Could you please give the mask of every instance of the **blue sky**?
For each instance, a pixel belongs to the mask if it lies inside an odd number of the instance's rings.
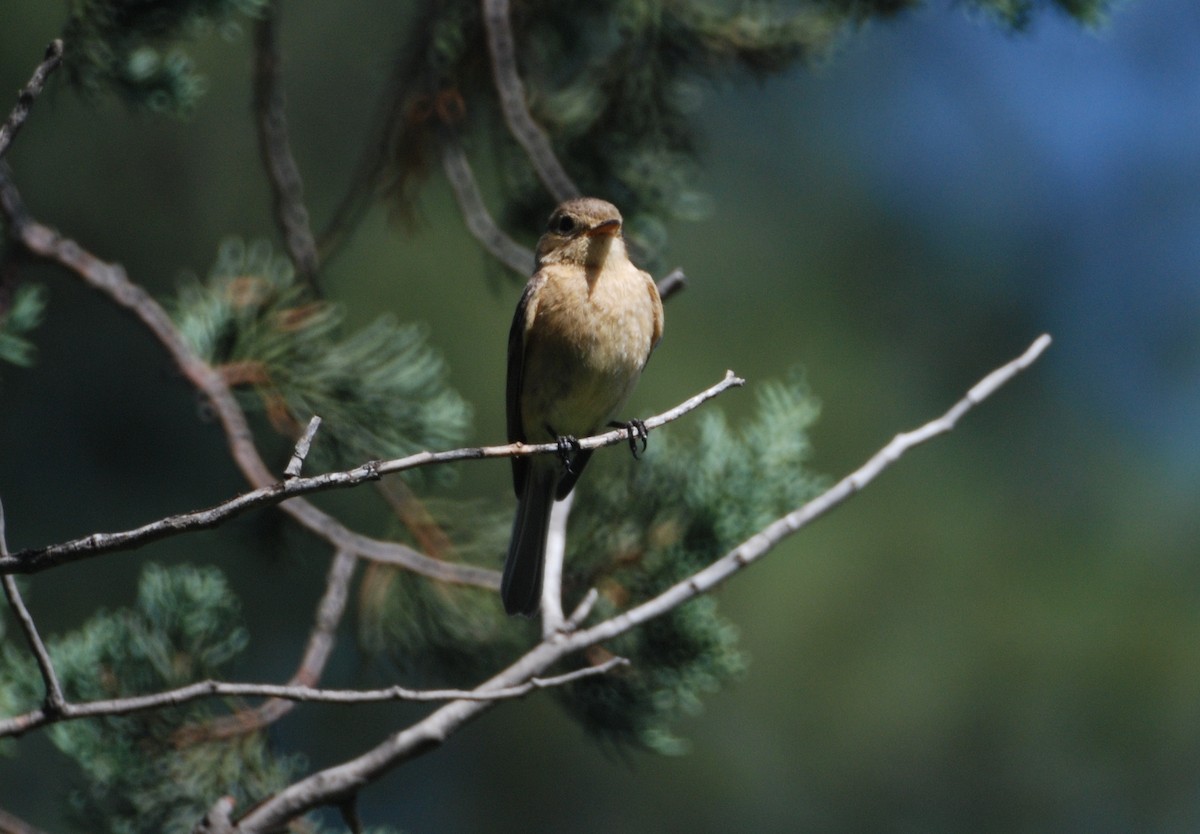
[[[952,4],[934,3],[894,24],[876,24],[852,37],[816,79],[798,77],[773,91],[784,108],[781,125],[794,137],[807,136],[847,154],[888,209],[915,218],[933,234],[989,238],[998,251],[1018,253],[1026,268],[1014,273],[1015,289],[1035,305],[1058,340],[1056,364],[1072,396],[1107,415],[1187,477],[1200,465],[1200,96],[1200,4],[1190,0],[1119,4],[1107,27],[1094,33],[1053,12],[1037,16],[1029,33],[1002,34],[992,22]],[[785,107],[797,85],[819,96],[828,112],[815,123],[810,108]]]

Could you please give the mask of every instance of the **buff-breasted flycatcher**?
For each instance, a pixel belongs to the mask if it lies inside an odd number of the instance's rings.
[[[512,458],[514,486],[519,503],[503,575],[502,598],[507,613],[531,616],[538,611],[542,592],[544,558],[551,506],[570,492],[592,452],[571,447],[573,438],[592,435],[607,427],[628,398],[663,331],[663,307],[653,279],[629,260],[622,236],[622,216],[612,204],[592,197],[569,200],[555,209],[537,246],[535,271],[518,304],[509,336],[506,397],[508,440],[530,443],[558,442],[562,454]]]

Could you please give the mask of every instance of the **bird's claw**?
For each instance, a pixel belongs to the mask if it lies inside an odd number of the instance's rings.
[[[628,440],[633,458],[638,459],[640,454],[637,441],[641,441],[641,452],[645,451],[648,445],[648,430],[643,420],[635,418],[626,422],[613,422],[608,425],[613,428],[622,428],[628,432]]]
[[[557,454],[565,470],[569,474],[575,474],[573,467],[573,459],[575,454],[581,450],[581,446],[578,440],[574,436],[568,435],[556,435],[555,441],[557,448]]]

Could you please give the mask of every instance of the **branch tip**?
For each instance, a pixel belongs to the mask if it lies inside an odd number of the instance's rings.
[[[564,623],[562,630],[565,632],[574,631],[587,619],[599,597],[599,593],[597,589],[593,587],[587,593]]]
[[[19,131],[27,118],[31,107],[36,97],[40,95],[50,74],[60,66],[63,54],[63,41],[55,38],[46,48],[43,59],[35,69],[28,82],[19,92],[17,103],[0,127],[0,158],[5,154],[15,136]]]
[[[309,451],[312,442],[321,423],[321,418],[317,415],[313,415],[301,437],[297,442],[292,456],[285,470],[285,474],[289,479],[299,476],[303,463]]]

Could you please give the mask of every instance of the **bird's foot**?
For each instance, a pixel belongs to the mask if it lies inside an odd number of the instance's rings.
[[[611,422],[607,425],[613,428],[624,428],[628,433],[628,439],[632,455],[635,459],[639,458],[638,440],[641,442],[641,452],[645,451],[648,445],[648,430],[643,420],[635,418],[627,422]]]
[[[557,448],[557,454],[567,474],[576,474],[573,467],[574,457],[581,449],[580,443],[574,436],[568,435],[556,435],[555,441]]]

